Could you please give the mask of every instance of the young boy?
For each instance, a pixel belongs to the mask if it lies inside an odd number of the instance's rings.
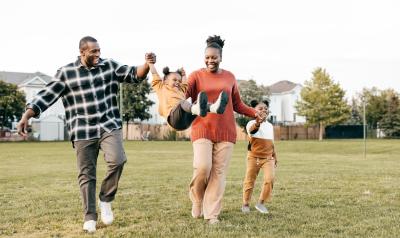
[[[274,136],[272,124],[267,121],[268,109],[269,104],[268,101],[259,102],[254,100],[250,103],[252,107],[261,112],[261,116],[254,120],[249,121],[246,127],[249,138],[246,175],[243,184],[243,201],[242,212],[246,213],[250,212],[249,204],[256,179],[256,178],[261,168],[264,172],[264,179],[260,196],[255,208],[262,213],[268,213],[268,209],[264,206],[264,202],[271,199],[272,192],[275,174],[275,170],[277,163],[277,157],[274,145]]]
[[[193,104],[191,102],[191,98],[185,101],[185,95],[187,88],[186,75],[184,69],[182,68],[176,71],[170,71],[168,67],[163,68],[164,78],[162,80],[153,64],[149,64],[153,79],[152,80],[152,87],[155,91],[159,100],[159,111],[160,115],[167,119],[167,123],[173,128],[177,130],[184,130],[190,127],[191,124],[197,116],[205,117],[208,112],[221,114],[223,113],[228,102],[228,96],[223,90],[220,94],[216,102],[209,105],[206,93],[202,92],[198,93],[197,102]]]

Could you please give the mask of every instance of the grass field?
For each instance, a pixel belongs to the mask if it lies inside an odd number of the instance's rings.
[[[334,141],[286,141],[278,142],[279,162],[273,200],[268,206],[271,214],[265,215],[257,213],[253,208],[250,214],[245,215],[240,212],[242,182],[245,171],[246,144],[242,141],[236,144],[228,175],[220,224],[212,226],[200,219],[193,219],[190,215],[191,204],[188,198],[188,187],[192,172],[192,152],[190,142],[125,142],[125,147],[128,158],[120,183],[120,188],[113,206],[116,219],[112,226],[105,227],[100,224],[94,236],[109,237],[400,237],[400,140],[369,140],[367,158],[363,159],[363,143],[359,140],[336,140]],[[0,143],[0,237],[69,237],[92,236],[82,232],[82,214],[78,188],[75,155],[70,143],[64,142],[47,143]],[[98,163],[98,186],[106,170],[101,156]],[[262,176],[258,177],[253,204],[260,191],[259,187]]]

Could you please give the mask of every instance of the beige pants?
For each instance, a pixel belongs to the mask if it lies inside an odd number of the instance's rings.
[[[218,218],[222,207],[222,200],[225,187],[225,180],[228,168],[228,165],[231,158],[233,147],[233,143],[229,142],[224,142],[214,143],[207,139],[199,139],[193,142],[194,159],[193,162],[193,177],[190,186],[190,195],[193,205],[202,205],[204,219]]]
[[[247,164],[246,175],[243,184],[243,204],[248,205],[250,201],[256,179],[261,168],[264,173],[262,188],[259,199],[258,201],[262,203],[271,199],[272,192],[275,174],[275,160],[272,158],[267,159],[265,158],[255,158],[249,156],[247,159]]]

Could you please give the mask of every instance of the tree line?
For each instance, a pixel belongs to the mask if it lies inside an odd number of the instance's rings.
[[[318,125],[320,129],[319,137],[322,139],[323,130],[326,126],[339,124],[358,125],[363,125],[363,106],[365,102],[365,109],[366,122],[369,129],[381,129],[386,137],[391,138],[400,138],[400,104],[399,93],[392,89],[386,89],[382,90],[375,87],[364,89],[351,98],[350,104],[345,97],[345,91],[341,88],[339,83],[333,81],[330,75],[322,68],[316,68],[312,73],[311,79],[305,81],[301,93],[301,98],[295,105],[297,114],[306,118],[306,125]],[[123,107],[121,118],[126,122],[137,120],[143,121],[151,118],[149,108],[155,103],[148,99],[151,88],[147,78],[139,84],[127,84],[123,85],[123,95],[122,99]],[[0,78],[0,130],[4,127],[11,127],[11,123],[15,120],[19,120],[25,108],[26,101],[24,93],[18,90],[18,86],[4,82]],[[255,99],[259,101],[270,97],[269,86],[259,85],[252,79],[240,81],[239,86],[242,100],[249,106],[251,100]],[[239,125],[243,127],[247,124],[249,118],[238,116],[236,120]]]
[[[400,138],[400,104],[399,93],[392,89],[381,90],[375,87],[369,88],[365,88],[351,99],[350,105],[345,97],[345,92],[341,87],[339,83],[334,82],[329,74],[322,68],[316,68],[312,73],[311,79],[305,81],[301,92],[301,98],[297,101],[295,106],[298,115],[306,117],[306,126],[314,125],[318,125],[320,129],[319,134],[319,139],[322,140],[323,132],[325,127],[331,125],[343,124],[354,125],[363,125],[363,104],[365,103],[366,122],[369,129],[381,129],[387,138]],[[248,82],[240,85],[240,93],[246,105],[253,99],[260,100],[269,96],[268,87],[261,85],[257,85],[254,80],[249,80]],[[237,119],[238,124],[244,127],[249,119],[239,116]]]

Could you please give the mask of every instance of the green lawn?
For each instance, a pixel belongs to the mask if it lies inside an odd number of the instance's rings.
[[[143,142],[129,141],[125,143],[128,160],[121,179],[119,192],[113,205],[116,218],[114,224],[106,228],[100,224],[94,236],[109,237],[310,237],[400,237],[400,140],[369,140],[367,158],[363,158],[363,142],[359,140],[331,140],[322,142],[314,141],[282,141],[277,143],[279,162],[273,200],[269,205],[270,215],[259,214],[253,208],[250,214],[242,214],[240,210],[242,182],[245,171],[246,144],[242,141],[236,144],[227,179],[227,184],[220,224],[212,226],[200,219],[192,219],[190,213],[191,206],[188,196],[188,187],[192,172],[192,152],[190,142]],[[52,143],[0,143],[0,236],[37,237],[91,236],[82,232],[82,214],[78,188],[75,155],[70,143],[66,142]],[[101,156],[98,167],[98,186],[103,178],[105,167]],[[262,176],[258,177],[253,204],[260,191],[259,187]]]

